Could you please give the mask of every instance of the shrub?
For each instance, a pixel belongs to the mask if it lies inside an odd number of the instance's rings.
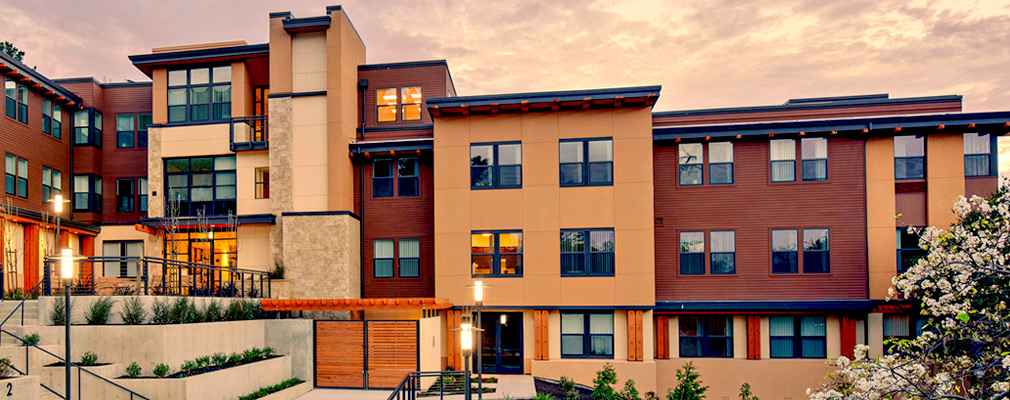
[[[80,364],[84,366],[92,366],[97,365],[98,361],[98,355],[92,352],[88,351],[82,355]]]
[[[123,302],[123,307],[119,314],[125,324],[130,325],[143,325],[147,317],[147,313],[143,306],[143,303],[139,297],[130,297]]]
[[[256,348],[252,348],[243,352],[242,357],[242,362],[247,363],[259,359],[262,353],[260,349]]]
[[[179,297],[173,302],[169,308],[169,319],[171,324],[180,324],[186,319],[190,304],[187,298],[183,297]]]
[[[271,347],[265,347],[262,351],[262,357],[267,358],[271,356],[275,353],[275,350]]]
[[[635,387],[635,382],[629,378],[626,382],[624,387],[619,394],[619,398],[623,400],[642,400],[639,393]]]
[[[226,363],[228,359],[227,355],[223,353],[215,353],[212,357],[212,365],[219,366],[224,366]]]
[[[537,393],[533,400],[555,400],[553,396],[547,393]]]
[[[225,312],[225,319],[229,321],[244,320],[249,318],[245,318],[245,309],[243,306],[242,301],[233,301],[229,303]]]
[[[275,266],[273,270],[268,273],[269,279],[284,279],[285,271],[284,265],[279,262],[275,262]]]
[[[667,396],[667,400],[702,400],[706,398],[704,394],[709,387],[701,385],[700,375],[691,361],[678,369],[676,373],[678,380],[677,386],[673,389],[668,389]]]
[[[102,296],[93,302],[85,313],[85,320],[88,325],[107,325],[111,316],[111,310],[113,306],[113,302],[110,297]]]
[[[140,366],[135,362],[134,362],[127,366],[126,371],[127,375],[132,378],[136,378],[141,375],[142,370]]]
[[[215,322],[224,320],[225,315],[224,311],[221,307],[217,300],[211,300],[205,307],[203,313],[203,321],[208,322]]]
[[[298,378],[292,378],[274,386],[262,388],[251,394],[244,396],[240,396],[238,400],[253,400],[264,397],[272,393],[280,391],[299,384],[303,383],[304,381]]]
[[[227,357],[226,364],[229,366],[233,366],[238,364],[242,362],[243,358],[241,354],[235,353],[233,353]]]
[[[759,400],[759,398],[753,395],[749,383],[743,383],[741,387],[739,396],[741,400]]]
[[[30,333],[25,335],[22,339],[22,345],[26,346],[33,345],[37,345],[40,341],[40,335],[37,333]]]
[[[594,389],[592,393],[593,400],[618,400],[618,395],[614,388],[611,385],[617,384],[617,377],[613,367],[610,363],[606,363],[603,369],[597,372],[597,376],[594,380]]]
[[[189,376],[193,374],[198,367],[196,363],[192,360],[186,360],[180,367],[180,371],[183,376]]]
[[[647,391],[644,396],[644,400],[658,400],[658,398],[655,393],[654,391]]]
[[[54,303],[49,317],[52,324],[53,325],[61,326],[66,324],[66,308],[65,299],[62,297],[57,297]],[[73,301],[71,301],[71,306],[72,308]]]
[[[156,299],[153,304],[152,309],[152,313],[151,324],[168,324],[172,323],[171,311],[171,307],[167,301],[161,301],[160,299]]]
[[[206,368],[210,366],[211,359],[210,356],[200,356],[195,359],[195,362],[198,369],[201,369]]]
[[[163,364],[158,364],[154,367],[153,372],[154,375],[160,378],[163,378],[167,376],[169,372],[169,368],[168,365],[161,363]]]
[[[0,378],[4,378],[13,376],[14,370],[10,358],[5,357],[0,359]]]
[[[25,296],[23,291],[22,288],[15,288],[6,292],[6,298],[12,300],[20,300],[25,299]]]
[[[185,301],[186,303],[185,313],[183,315],[181,323],[195,323],[203,321],[203,316],[196,306],[194,301]]]
[[[566,400],[578,400],[580,396],[577,390],[576,390],[574,381],[570,378],[566,376],[562,376],[559,381],[559,386],[564,394]]]

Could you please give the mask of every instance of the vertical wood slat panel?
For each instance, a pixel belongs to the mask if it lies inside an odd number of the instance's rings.
[[[851,317],[842,317],[840,325],[840,342],[841,350],[840,354],[851,359],[854,357],[854,348],[856,344],[856,320]]]
[[[395,388],[407,373],[416,371],[418,366],[417,339],[417,321],[367,321],[367,337],[368,385],[369,389],[378,388]]]
[[[636,346],[635,361],[644,361],[644,335],[643,312],[642,310],[634,310],[635,315],[636,333],[635,339],[636,341],[635,348]]]
[[[747,316],[747,359],[752,360],[761,360],[761,337],[760,328],[761,316]]]
[[[543,346],[542,329],[543,327],[542,314],[541,310],[533,310],[534,322],[534,360],[543,360]]]
[[[542,356],[541,360],[550,360],[550,354],[549,345],[550,341],[549,318],[549,310],[540,310],[541,318],[541,323],[540,332]]]
[[[628,341],[627,354],[628,361],[643,361],[643,352],[642,310],[627,310],[627,337]]]
[[[34,288],[39,279],[39,255],[40,249],[39,230],[39,226],[35,224],[25,224],[23,233],[24,241],[24,247],[23,258],[24,266],[23,270],[24,274],[24,291]],[[84,263],[81,263],[83,269]]]
[[[655,321],[656,331],[656,340],[657,346],[656,359],[668,359],[669,346],[667,330],[668,328],[668,316],[657,316]]]
[[[451,330],[460,328],[460,310],[447,310],[446,314],[447,340],[447,367],[451,367],[456,370],[462,370],[461,365],[461,356],[459,346],[459,333]]]
[[[636,335],[636,328],[634,318],[634,310],[628,310],[626,319],[627,325],[627,361],[635,361],[636,345],[635,337]]]
[[[316,385],[320,387],[337,387],[364,388],[364,321],[317,321],[315,329],[315,353]]]

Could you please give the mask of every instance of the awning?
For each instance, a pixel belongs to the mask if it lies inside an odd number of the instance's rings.
[[[268,311],[298,311],[339,310],[433,310],[449,309],[453,306],[448,299],[440,298],[372,298],[368,299],[288,299],[284,300],[266,299],[260,300],[262,309]]]

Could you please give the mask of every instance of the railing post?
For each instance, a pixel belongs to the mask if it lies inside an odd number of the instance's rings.
[[[162,289],[162,295],[165,295],[167,291],[166,281],[167,269],[167,263],[162,262],[162,273],[161,277],[162,283],[161,287]]]

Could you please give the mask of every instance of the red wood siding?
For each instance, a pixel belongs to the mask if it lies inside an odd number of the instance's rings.
[[[730,112],[683,116],[653,116],[653,126],[693,125],[698,124],[733,123],[780,120],[819,119],[881,115],[914,114],[924,113],[955,112],[961,111],[961,102],[945,102],[939,103],[888,105],[857,107],[844,107],[798,110],[791,110],[756,112]]]
[[[420,196],[413,197],[372,198],[372,162],[357,166],[355,173],[355,211],[362,216],[364,227],[364,268],[363,275],[364,287],[363,298],[430,297],[434,297],[434,245],[433,176],[431,153],[423,153],[420,158]],[[419,278],[398,278],[398,263],[394,265],[394,278],[374,278],[373,257],[373,239],[407,239],[416,238],[420,239]],[[361,184],[357,168],[364,168],[364,212],[362,215],[358,189]],[[396,257],[398,249],[393,250]]]
[[[828,142],[828,182],[769,183],[769,142],[735,142],[735,185],[677,187],[677,146],[654,146],[656,240],[656,301],[841,299],[864,299],[867,294],[864,143],[859,139],[831,138]],[[778,229],[826,228],[830,229],[830,274],[771,274],[770,230]],[[717,276],[705,275],[679,276],[678,231],[736,230],[736,274]],[[706,252],[711,247],[706,233]]]
[[[431,98],[445,97],[451,94],[451,90],[447,89],[448,71],[445,65],[430,66],[403,68],[395,68],[380,70],[364,70],[358,72],[359,79],[369,79],[368,87],[364,101],[364,108],[366,115],[366,127],[370,128],[379,127],[389,127],[433,124],[426,107],[426,99]],[[376,118],[376,90],[387,88],[400,88],[410,86],[421,86],[422,94],[422,108],[420,121],[402,121],[377,123]],[[430,131],[426,133],[415,131],[388,131],[381,134],[375,133],[365,133],[365,139],[370,141],[373,137],[396,138],[432,137]],[[359,89],[357,104],[361,105],[361,92]],[[359,109],[358,122],[361,126],[361,109]]]
[[[965,179],[965,195],[969,197],[975,195],[986,197],[992,194],[997,190],[999,183],[999,177],[969,177]]]

